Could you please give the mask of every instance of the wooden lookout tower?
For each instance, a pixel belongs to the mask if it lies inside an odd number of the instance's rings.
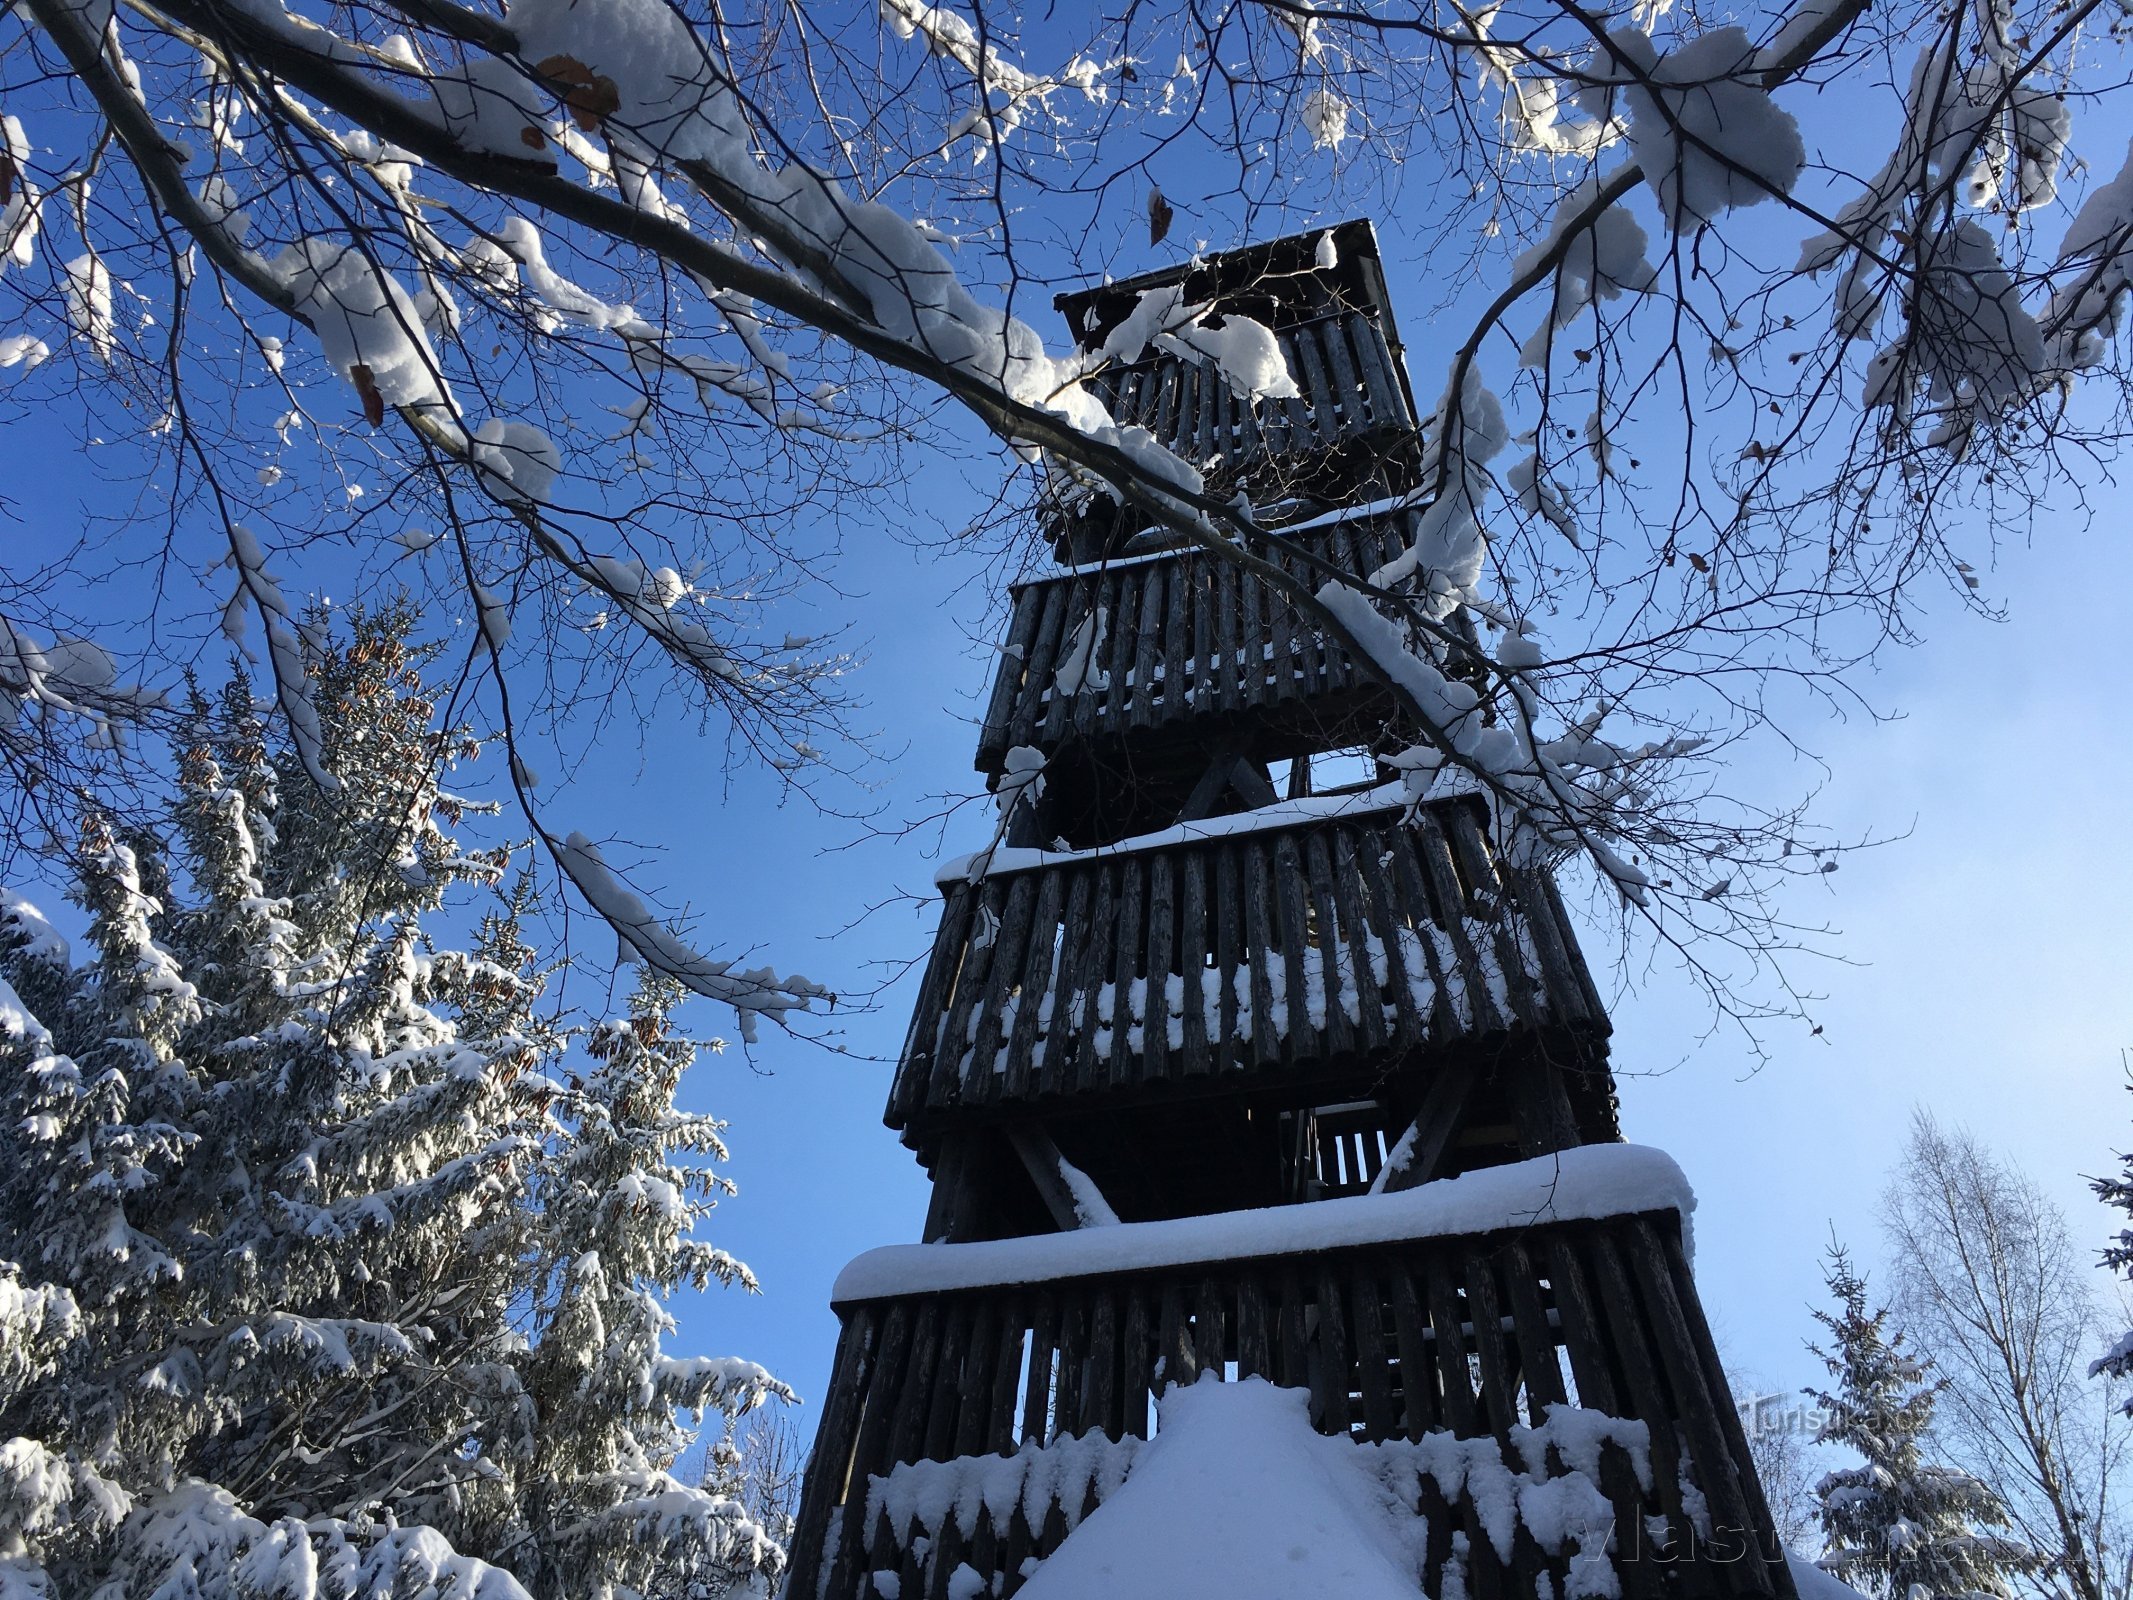
[[[1390,695],[1276,589],[1218,554],[1173,544],[1105,497],[1046,509],[1057,568],[1017,587],[975,761],[1007,804],[995,847],[941,870],[942,920],[885,1113],[935,1184],[924,1242],[862,1256],[834,1292],[842,1333],[794,1537],[787,1600],[955,1600],[1016,1594],[1135,1478],[1134,1462],[1172,1385],[1259,1378],[1306,1395],[1309,1429],[1352,1442],[1412,1514],[1416,1591],[1435,1597],[1794,1595],[1690,1274],[1679,1175],[1662,1156],[1620,1143],[1604,1010],[1549,876],[1515,864],[1489,799],[1447,773],[1418,795],[1386,759],[1417,742]],[[1354,222],[1060,298],[1076,339],[1094,351],[1149,290],[1182,283],[1183,298],[1272,328],[1299,394],[1252,405],[1175,343],[1091,379],[1120,423],[1138,422],[1285,536],[1274,560],[1298,572],[1375,574],[1410,544],[1424,457],[1417,412],[1370,225]],[[1586,1506],[1583,1521],[1501,1513],[1551,1494]]]

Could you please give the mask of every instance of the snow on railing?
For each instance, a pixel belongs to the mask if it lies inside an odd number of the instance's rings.
[[[834,1304],[1028,1283],[1483,1233],[1550,1223],[1666,1211],[1678,1213],[1686,1230],[1695,1198],[1678,1165],[1662,1151],[1634,1145],[1590,1145],[1425,1184],[1407,1191],[1023,1238],[966,1243],[889,1246],[865,1253],[844,1267],[832,1289]]]

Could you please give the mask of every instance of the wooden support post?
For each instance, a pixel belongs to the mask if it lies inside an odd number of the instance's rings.
[[[1051,1137],[1039,1124],[1018,1124],[1008,1128],[1008,1137],[1034,1184],[1048,1212],[1060,1231],[1073,1231],[1089,1225],[1066,1173],[1068,1164]],[[1077,1171],[1077,1175],[1093,1189],[1093,1182]]]
[[[1473,1092],[1479,1071],[1470,1059],[1458,1058],[1443,1065],[1432,1079],[1408,1136],[1402,1139],[1406,1157],[1396,1163],[1389,1159],[1380,1192],[1398,1192],[1441,1177]]]

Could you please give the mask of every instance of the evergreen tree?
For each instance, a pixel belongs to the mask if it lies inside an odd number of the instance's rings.
[[[1967,1473],[1928,1461],[1925,1454],[1937,1389],[1924,1362],[1905,1349],[1903,1333],[1888,1331],[1886,1308],[1869,1309],[1866,1283],[1840,1247],[1832,1251],[1824,1278],[1838,1308],[1814,1312],[1832,1338],[1829,1347],[1812,1347],[1836,1380],[1835,1392],[1808,1391],[1827,1415],[1817,1442],[1843,1444],[1863,1458],[1860,1466],[1828,1473],[1816,1487],[1826,1548],[1819,1565],[1864,1591],[1887,1600],[1967,1600],[1973,1596],[2007,1596],[2007,1575],[2036,1569],[2037,1555],[2016,1541],[1984,1530],[2006,1526],[2006,1511],[1989,1487]]]
[[[588,1069],[568,1071],[576,1031],[545,1014],[523,891],[501,900],[466,949],[440,948],[426,929],[451,902],[498,885],[508,853],[468,849],[453,831],[470,808],[443,785],[477,747],[465,732],[437,728],[404,616],[357,617],[346,642],[311,659],[327,788],[267,741],[246,687],[190,704],[167,842],[86,818],[69,865],[87,925],[80,957],[27,899],[0,896],[0,1595],[161,1595],[252,1600],[499,1600],[713,1594],[776,1571],[780,1553],[729,1499],[676,1485],[665,1472],[690,1438],[674,1408],[746,1408],[779,1388],[760,1367],[666,1357],[663,1295],[682,1282],[751,1281],[738,1264],[689,1236],[716,1182],[683,1158],[723,1156],[715,1122],[676,1114],[672,1095],[694,1048],[670,1034],[671,992],[651,989],[629,1020],[591,1029]]]

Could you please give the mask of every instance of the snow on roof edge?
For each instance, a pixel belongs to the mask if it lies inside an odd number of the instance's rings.
[[[1651,1147],[1615,1144],[1586,1146],[1438,1181],[1396,1194],[1361,1195],[1294,1205],[977,1243],[897,1245],[870,1250],[847,1264],[831,1289],[832,1305],[914,1294],[1027,1283],[1481,1233],[1548,1223],[1672,1210],[1687,1224],[1696,1202],[1686,1178],[1671,1156]]]

